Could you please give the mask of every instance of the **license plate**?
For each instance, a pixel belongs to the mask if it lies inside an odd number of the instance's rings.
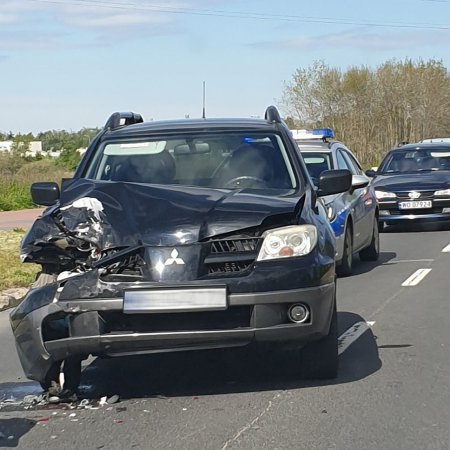
[[[160,288],[140,290],[129,290],[124,292],[123,312],[130,314],[140,313],[183,312],[195,311],[218,310],[223,310],[227,308],[227,301],[226,286],[221,286],[217,287],[193,288],[188,287],[184,288]]]
[[[424,200],[420,201],[413,201],[399,202],[399,208],[402,209],[418,209],[431,208],[432,206],[432,201],[430,200]]]

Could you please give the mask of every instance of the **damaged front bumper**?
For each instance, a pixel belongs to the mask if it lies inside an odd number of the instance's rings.
[[[252,342],[282,343],[299,346],[328,334],[335,297],[335,283],[331,282],[320,286],[277,291],[245,293],[226,293],[226,309],[205,311],[160,313],[124,313],[124,297],[75,298],[64,300],[58,299],[58,283],[32,290],[18,308],[11,313],[11,323],[14,331],[19,356],[26,376],[42,383],[51,366],[70,356],[83,359],[91,355],[108,357],[183,350],[206,349],[247,345]],[[288,317],[289,306],[300,302],[308,306],[310,313],[309,319],[303,324],[292,323]],[[141,283],[140,289],[145,288],[145,283]],[[43,304],[46,297],[48,304]]]

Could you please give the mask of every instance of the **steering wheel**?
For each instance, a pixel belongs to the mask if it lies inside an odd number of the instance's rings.
[[[224,188],[243,188],[250,187],[248,188],[255,187],[266,188],[267,184],[264,180],[257,177],[249,176],[241,176],[230,179],[225,185]]]

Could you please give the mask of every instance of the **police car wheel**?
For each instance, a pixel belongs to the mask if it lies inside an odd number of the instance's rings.
[[[359,252],[360,259],[364,261],[377,261],[379,258],[379,230],[378,221],[375,217],[373,228],[373,233],[370,245],[364,249]]]
[[[352,271],[353,261],[353,244],[352,231],[350,226],[347,226],[345,233],[344,242],[344,246],[342,258],[340,264],[336,266],[336,271],[337,275],[342,276],[347,276],[351,275]]]

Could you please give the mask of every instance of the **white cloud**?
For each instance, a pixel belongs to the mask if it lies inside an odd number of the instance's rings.
[[[420,46],[427,46],[436,45],[437,42],[444,42],[450,38],[450,31],[444,30],[440,31],[428,31],[418,30],[414,31],[378,32],[370,32],[366,29],[354,29],[338,33],[332,33],[323,35],[311,36],[299,36],[286,39],[255,43],[253,46],[260,48],[279,50],[309,50],[333,48],[347,48],[376,51],[415,49]]]

